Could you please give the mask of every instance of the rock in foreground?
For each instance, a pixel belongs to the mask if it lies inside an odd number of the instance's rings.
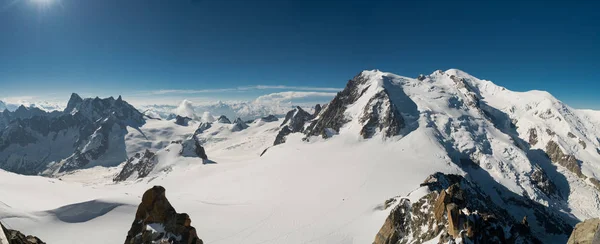
[[[0,232],[0,244],[44,244],[46,243],[40,240],[40,239],[36,237],[31,235],[27,236],[22,233],[18,231],[5,228],[4,225],[0,224],[0,228],[2,232]]]
[[[576,225],[567,243],[568,244],[596,244],[600,243],[600,218],[595,218],[593,219],[589,219]]]
[[[163,243],[182,244],[203,244],[202,240],[198,238],[195,228],[191,226],[191,220],[188,214],[184,213],[178,213],[169,202],[165,195],[165,188],[161,186],[155,186],[143,193],[142,201],[138,207],[134,220],[125,240],[125,244],[159,244]]]
[[[504,207],[494,203],[488,195],[471,182],[461,176],[436,173],[428,178],[421,186],[426,188],[428,193],[413,203],[407,198],[391,199],[386,202],[384,208],[395,206],[375,238],[374,244],[422,243],[436,240],[440,243],[542,243],[536,234],[532,232],[526,215],[522,220],[513,218]],[[565,234],[570,233],[568,226],[562,227],[561,221],[554,216],[547,214],[543,208],[539,209],[534,206],[525,206],[536,211],[535,216],[539,216],[537,223],[542,222],[555,226]]]

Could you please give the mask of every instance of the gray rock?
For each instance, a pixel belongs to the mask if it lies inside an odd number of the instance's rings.
[[[279,120],[276,116],[272,115],[268,115],[268,116],[261,118],[261,121],[266,122],[274,122]]]
[[[128,159],[120,173],[113,179],[116,182],[124,181],[133,177],[136,179],[145,177],[153,170],[155,166],[158,162],[158,159],[154,153],[148,150],[146,150],[143,154],[137,153],[132,157]]]
[[[188,117],[184,117],[182,116],[176,115],[175,122],[175,124],[182,126],[188,126],[190,121],[192,120],[192,119]]]
[[[16,230],[9,229],[0,223],[0,243],[5,244],[3,243],[10,244],[45,244],[45,242],[44,242],[37,237],[29,235],[26,236],[26,235]]]
[[[208,122],[202,122],[196,130],[194,134],[196,135],[199,134],[203,133],[203,132],[212,127],[212,123]]]
[[[555,185],[549,178],[542,168],[537,165],[535,165],[533,171],[533,172],[530,177],[531,181],[534,185],[548,196],[551,196],[557,194],[557,190]]]
[[[535,128],[531,128],[529,131],[529,144],[533,146],[533,145],[537,144],[538,140],[538,137],[537,132]]]
[[[366,139],[372,137],[377,131],[382,131],[386,137],[398,135],[400,131],[404,126],[404,121],[402,117],[395,106],[391,101],[386,91],[383,90],[371,98],[368,103],[363,112],[363,114],[359,121],[364,124],[364,125],[360,132],[361,136]]]
[[[292,110],[287,113],[283,122],[281,125],[281,129],[275,139],[274,145],[285,143],[287,136],[292,133],[298,133],[304,131],[304,127],[306,123],[313,119],[313,116],[304,110],[300,107],[296,107],[296,108]]]
[[[220,123],[231,124],[231,121],[224,115],[222,115],[216,120]]]
[[[322,108],[320,104],[316,104],[314,108],[314,110],[313,117],[317,117],[322,110]]]
[[[233,124],[234,124],[231,130],[231,131],[236,132],[241,131],[249,127],[241,118],[237,118],[234,122]]]

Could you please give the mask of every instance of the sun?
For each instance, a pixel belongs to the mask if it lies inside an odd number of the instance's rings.
[[[57,4],[60,5],[60,0],[27,0],[29,3],[37,7],[39,10],[44,12],[49,10],[52,6]]]

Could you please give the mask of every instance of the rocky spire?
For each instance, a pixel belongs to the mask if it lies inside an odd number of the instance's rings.
[[[66,113],[71,113],[77,106],[83,102],[83,100],[78,94],[74,93],[72,93],[67,105],[67,106],[64,111]]]

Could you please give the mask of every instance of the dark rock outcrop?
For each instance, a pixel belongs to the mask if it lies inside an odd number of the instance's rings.
[[[349,80],[345,88],[335,96],[333,100],[328,105],[320,114],[319,119],[312,122],[306,130],[305,134],[308,136],[320,136],[327,138],[329,133],[327,131],[328,128],[338,132],[341,127],[349,121],[349,120],[344,114],[348,105],[352,104],[357,100],[358,100],[363,93],[367,89],[368,77],[363,76],[363,73],[361,73],[350,80]]]
[[[535,128],[531,128],[529,131],[529,144],[533,146],[533,145],[537,144],[538,140],[538,137],[537,132]]]
[[[360,132],[361,136],[364,138],[371,138],[376,132],[380,131],[384,133],[385,137],[389,137],[397,135],[404,126],[404,121],[401,115],[398,111],[396,107],[391,101],[387,92],[384,90],[378,93],[370,99],[367,105],[364,109],[363,114],[360,118],[359,121],[364,124]]]
[[[600,218],[596,218],[592,219],[589,219],[577,224],[574,229],[569,239],[568,240],[567,244],[596,244],[600,243]]]
[[[196,229],[191,226],[191,220],[189,215],[185,213],[177,213],[166,197],[165,192],[165,188],[161,186],[154,186],[143,194],[141,202],[136,212],[134,220],[125,240],[125,244],[143,244],[160,243],[183,244],[200,244],[204,242],[197,236]]]
[[[426,187],[431,192],[414,202],[406,198],[400,198],[397,205],[393,209],[375,238],[374,244],[422,243],[439,236],[439,243],[452,243],[460,237],[464,243],[542,243],[531,230],[526,217],[521,220],[514,219],[507,211],[507,206],[499,205],[492,201],[490,197],[475,184],[458,175],[448,175],[439,173],[430,176],[421,186]],[[512,201],[519,201],[521,207],[533,209],[538,222],[549,222],[562,235],[570,233],[571,228],[556,216],[548,213],[545,207],[536,205],[531,202],[512,199]]]
[[[73,112],[74,109],[82,103],[83,103],[83,99],[77,94],[76,93],[72,93],[70,98],[64,111],[65,113],[69,113]]]
[[[191,118],[178,115],[176,115],[175,122],[175,124],[182,126],[188,126],[190,121],[192,120]]]
[[[380,84],[372,83],[369,76],[362,72],[348,82],[344,90],[338,93],[330,103],[319,113],[319,117],[308,126],[305,132],[307,139],[311,136],[320,136],[327,138],[333,134],[337,134],[342,126],[350,121],[350,118],[346,117],[345,113],[348,106],[355,103],[372,86],[379,86]],[[363,138],[371,138],[376,132],[381,132],[387,137],[398,135],[405,124],[404,120],[393,101],[391,100],[387,90],[384,85],[381,90],[371,97],[358,118],[363,127],[360,133]],[[384,76],[384,83],[388,82]]]
[[[0,223],[0,231],[2,231],[2,233],[0,233],[0,243],[5,243],[5,241],[9,244],[45,244],[45,242],[44,242],[37,237],[29,235],[26,235],[16,230],[7,229],[5,226]]]
[[[195,132],[194,134],[196,135],[199,134],[203,133],[204,131],[212,127],[212,123],[208,122],[202,122],[198,127]]]
[[[579,177],[584,179],[587,177],[582,173],[579,161],[572,155],[567,155],[562,151],[557,143],[553,141],[549,141],[546,147],[546,154],[550,157],[551,161],[564,167],[575,174]]]
[[[296,107],[296,108],[292,110],[287,113],[284,120],[281,125],[281,129],[275,139],[274,145],[278,145],[284,143],[285,143],[286,138],[289,134],[293,133],[304,132],[304,127],[306,123],[313,119],[313,116],[304,110],[300,107]]]
[[[137,153],[132,157],[128,159],[120,173],[113,179],[115,182],[124,181],[128,179],[133,176],[136,179],[145,177],[153,170],[158,161],[156,154],[148,150],[146,150],[143,154]]]
[[[241,118],[237,118],[233,123],[234,124],[232,128],[231,127],[231,131],[235,132],[244,130],[245,129],[249,127]]]
[[[320,104],[316,104],[314,108],[314,110],[313,117],[317,117],[322,110],[322,106]]]
[[[536,165],[535,164],[533,172],[530,177],[531,181],[534,185],[548,196],[551,196],[557,194],[557,189],[555,185],[550,179],[540,166]]]
[[[230,124],[231,124],[231,122],[225,115],[221,115],[217,120],[217,122],[221,123]]]
[[[178,143],[182,144],[182,150],[180,153],[181,156],[188,157],[198,157],[204,160],[208,160],[208,157],[203,146],[201,144],[200,140],[197,139],[195,135],[193,137],[186,140],[173,142],[174,143]]]
[[[261,118],[261,121],[266,122],[272,122],[280,120],[275,116],[273,115],[268,115],[268,116]]]

